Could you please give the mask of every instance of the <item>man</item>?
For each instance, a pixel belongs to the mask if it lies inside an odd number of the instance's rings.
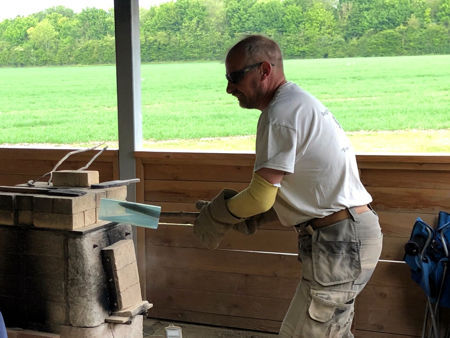
[[[227,92],[237,98],[241,107],[261,109],[256,136],[256,157],[253,177],[248,187],[238,194],[226,189],[202,209],[195,223],[194,232],[210,248],[217,247],[226,231],[231,228],[250,233],[254,231],[255,222],[262,221],[274,210],[280,222],[286,226],[294,226],[298,234],[299,250],[299,259],[302,263],[302,278],[280,329],[280,337],[354,337],[350,331],[353,315],[355,298],[371,277],[381,252],[382,236],[377,216],[368,205],[373,200],[360,181],[354,151],[344,132],[332,114],[315,98],[295,84],[287,81],[284,76],[282,55],[279,46],[273,41],[263,36],[253,35],[245,38],[231,48],[226,57]]]

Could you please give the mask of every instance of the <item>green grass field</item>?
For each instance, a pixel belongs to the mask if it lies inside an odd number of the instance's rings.
[[[434,130],[450,128],[450,55],[432,56],[299,60],[286,60],[285,65],[286,77],[319,98],[332,111],[346,131],[353,132],[359,131]],[[92,66],[17,68],[0,68],[0,144],[36,143],[73,144],[117,140],[117,127],[115,66]],[[225,93],[224,65],[218,62],[146,64],[141,66],[142,84],[143,133],[146,140],[198,139],[205,138],[254,135],[259,111],[241,109],[238,105],[236,99]]]

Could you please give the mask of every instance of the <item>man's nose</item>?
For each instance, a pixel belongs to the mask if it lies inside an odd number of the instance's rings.
[[[234,87],[234,86],[229,80],[227,83],[226,92],[229,94],[231,94]]]

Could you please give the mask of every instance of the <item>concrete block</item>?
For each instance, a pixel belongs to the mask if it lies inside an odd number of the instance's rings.
[[[69,326],[62,326],[60,331],[61,337],[68,338],[100,338],[98,337],[107,338],[121,337],[132,338],[143,338],[143,315],[137,315],[131,319],[131,324],[125,324],[105,323],[98,326],[90,328]]]
[[[126,200],[127,194],[127,185],[123,186],[108,188],[105,189],[106,193],[106,198],[111,199],[122,200]]]
[[[81,171],[77,170],[62,170],[60,171],[54,171],[52,174],[53,186],[57,187],[61,186],[66,187],[90,187],[90,185],[99,183],[99,171],[85,170]]]
[[[85,226],[85,217],[84,212],[73,214],[61,214],[49,213],[33,212],[33,225],[40,228],[58,229],[65,230],[70,230],[82,228]]]

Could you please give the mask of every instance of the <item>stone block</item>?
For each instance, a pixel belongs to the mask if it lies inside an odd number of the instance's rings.
[[[60,171],[54,171],[52,174],[53,186],[58,187],[89,187],[93,184],[99,184],[99,172],[90,170],[62,170]]]
[[[12,211],[14,210],[15,194],[9,193],[2,193],[4,192],[0,193],[0,210]]]
[[[143,338],[143,315],[137,315],[131,319],[131,324],[125,324],[105,323],[98,326],[90,328],[69,326],[62,326],[60,331],[61,337],[68,338],[96,338],[100,337],[105,338],[124,337],[131,338]]]
[[[84,225],[87,226],[94,224],[97,222],[97,213],[96,208],[92,208],[94,209],[89,209],[84,211]]]
[[[139,275],[137,266],[136,261],[132,263],[127,265],[118,270],[113,271],[114,280],[116,284],[116,289],[119,291],[123,291],[135,285],[135,284],[139,284]]]
[[[52,212],[59,214],[74,214],[85,211],[85,210],[92,209],[97,207],[96,198],[96,194],[89,192],[83,196],[73,197],[67,197],[57,196],[59,197],[53,196],[53,205]]]
[[[118,270],[125,266],[137,261],[136,260],[136,257],[134,244],[133,240],[121,240],[109,246],[102,249],[102,253],[107,262],[112,268],[112,270]]]
[[[105,189],[106,193],[106,198],[111,199],[122,200],[126,200],[127,194],[127,186],[125,185],[123,186],[107,188]]]
[[[38,212],[46,213],[50,213],[53,212],[53,201],[55,198],[51,196],[39,195],[33,195],[33,211]]]
[[[17,194],[15,197],[15,204],[17,215],[17,221],[19,225],[32,225],[33,223],[33,195]]]
[[[112,294],[114,309],[123,309],[133,306],[142,301],[141,291],[139,281],[139,276],[137,266],[134,244],[132,240],[122,240],[102,250],[104,261],[104,266],[110,282],[110,291]]]
[[[16,194],[15,198],[16,204],[16,209],[21,210],[33,210],[33,195],[21,194]]]
[[[1,193],[0,196],[0,224],[3,225],[14,225],[14,220],[15,198],[15,194],[5,193]]]
[[[120,291],[116,291],[117,293],[117,309],[124,309],[131,308],[136,306],[142,302],[142,297],[140,285],[139,283],[138,283],[124,290]]]
[[[31,210],[19,210],[21,209],[17,210],[18,218],[18,225],[33,225],[33,211]]]
[[[2,210],[0,210],[0,225],[6,225],[11,226],[15,225],[14,216],[14,211]]]
[[[33,225],[40,228],[58,229],[65,230],[72,230],[82,228],[85,226],[85,217],[84,212],[80,212],[75,214],[61,214],[49,213],[33,212]]]

